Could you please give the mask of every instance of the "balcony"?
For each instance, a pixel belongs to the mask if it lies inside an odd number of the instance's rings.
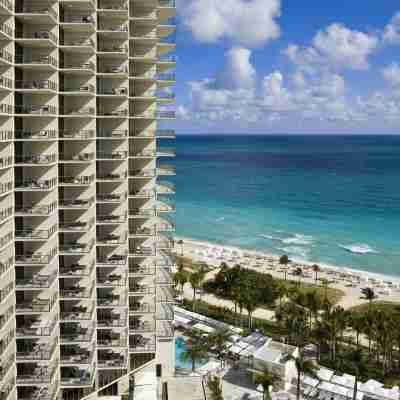
[[[127,234],[125,233],[120,235],[111,234],[103,235],[99,235],[97,239],[97,245],[108,245],[106,246],[125,244],[127,239]]]
[[[40,326],[40,322],[38,322],[34,319],[30,320],[32,321],[26,320],[22,326],[17,324],[16,333],[16,337],[50,337],[53,333],[55,327],[58,326],[58,320],[56,319],[47,324],[43,326]]]
[[[49,55],[36,55],[38,56],[32,55],[16,55],[15,58],[15,64],[18,64],[20,66],[26,65],[27,66],[34,67],[41,70],[43,69],[43,65],[49,67],[53,69],[58,67],[58,63],[57,59]]]
[[[75,368],[71,367],[72,368],[68,369],[67,376],[61,376],[61,385],[65,387],[71,387],[75,388],[81,386],[85,386],[92,387],[95,376],[94,370],[90,366],[90,370],[84,369]]]
[[[25,42],[29,42],[26,44],[30,44],[30,42],[38,42],[43,47],[48,47],[52,48],[57,46],[58,41],[58,37],[56,35],[49,31],[43,31],[37,30],[39,31],[31,32],[27,32],[23,35],[16,35],[16,39],[18,43],[20,41]]]
[[[153,286],[148,285],[134,284],[129,287],[129,295],[132,296],[138,296],[151,295],[155,294],[155,287]]]
[[[129,193],[129,197],[136,198],[152,199],[155,195],[155,191],[153,190],[149,190],[141,189],[131,188]]]
[[[90,276],[92,273],[95,266],[94,260],[93,262],[88,265],[77,263],[79,262],[72,263],[66,266],[61,266],[59,267],[60,273],[60,277],[64,277],[62,278],[69,277],[79,277]]]
[[[54,361],[54,365],[46,367],[40,364],[26,364],[24,370],[17,374],[17,379],[16,377],[17,384],[28,384],[32,385],[43,384],[50,384],[52,381],[58,370],[58,363]]]
[[[121,96],[125,97],[128,93],[128,89],[125,87],[120,87],[118,88],[99,88],[97,94],[100,96],[115,96],[113,97]]]
[[[92,62],[86,62],[82,63],[78,62],[66,62],[59,68],[64,72],[68,71],[69,72],[78,72],[76,73],[82,72],[86,72],[84,73],[90,72],[94,73],[95,71],[95,64]]]
[[[129,236],[147,237],[154,236],[157,232],[155,228],[142,226],[134,226],[130,228]]]
[[[94,240],[92,240],[88,243],[79,243],[78,240],[71,240],[71,241],[65,244],[61,244],[60,247],[60,252],[61,252],[67,255],[84,254],[90,253],[94,246]]]
[[[128,135],[128,131],[126,130],[111,130],[107,131],[105,130],[101,130],[97,132],[97,136],[98,138],[111,139],[119,139],[126,138]]]
[[[175,185],[172,183],[164,181],[162,181],[157,185],[156,190],[158,194],[175,194]]]
[[[40,153],[38,154],[30,154],[24,155],[26,154],[19,155],[18,153],[15,159],[15,163],[30,166],[43,165],[47,165],[52,164],[57,162],[57,157],[56,153],[50,153],[46,154]]]
[[[55,304],[57,304],[57,297],[50,299],[45,299],[35,298],[31,301],[21,302],[17,302],[16,307],[16,311],[21,314],[32,313],[37,313],[50,312]]]
[[[12,141],[14,137],[13,131],[9,130],[10,131],[4,130],[0,130],[0,141]]]
[[[111,194],[98,193],[97,196],[97,201],[100,203],[108,204],[108,203],[112,204],[119,203],[125,201],[127,197],[126,193],[109,193]]]
[[[13,54],[8,51],[4,49],[0,49],[0,63],[3,63],[7,65],[11,64],[13,61]]]
[[[57,85],[54,81],[48,80],[31,80],[33,81],[25,80],[16,80],[15,83],[15,88],[17,91],[32,92],[56,92],[57,90]]]
[[[20,290],[27,289],[35,289],[50,288],[54,282],[57,277],[57,272],[50,274],[44,274],[36,273],[38,274],[33,274],[29,277],[20,278],[16,277],[16,289]]]
[[[41,140],[56,140],[58,135],[56,130],[40,130],[36,131],[22,130],[16,130],[15,133],[15,139],[18,140],[36,140],[34,141]]]
[[[128,116],[128,109],[126,108],[118,108],[120,109],[110,110],[112,111],[103,110],[99,110],[98,112],[98,116],[107,117],[119,117],[119,118]]]
[[[93,161],[95,158],[95,153],[93,152],[82,152],[78,153],[72,154],[67,154],[63,153],[59,154],[60,162],[65,163],[78,164],[83,163],[87,163]]]
[[[0,209],[0,223],[2,223],[7,219],[11,217],[13,213],[13,211],[12,207],[8,207]],[[2,247],[1,243],[0,246],[1,247]]]
[[[129,172],[129,176],[135,178],[152,178],[156,176],[156,170],[154,169],[149,169],[145,168],[147,169],[131,170]]]
[[[111,161],[118,160],[125,160],[128,156],[128,152],[126,151],[122,151],[104,152],[98,151],[96,156],[98,160],[113,160]]]
[[[156,215],[156,209],[154,208],[130,208],[130,213],[129,217],[133,217],[144,218],[151,217]]]
[[[0,169],[5,168],[7,168],[13,165],[13,157],[11,156],[1,157],[0,155]]]
[[[70,343],[89,342],[93,341],[95,329],[93,327],[83,328],[76,325],[69,325],[66,323],[61,326],[60,339],[61,343],[63,344]]]
[[[128,54],[128,50],[127,46],[112,45],[110,44],[106,46],[99,46],[98,51],[98,53],[107,53],[115,55],[124,55]]]
[[[129,266],[129,275],[134,277],[135,276],[147,276],[154,275],[156,270],[156,266],[146,265],[134,264]]]
[[[50,252],[49,254],[43,254],[39,252],[26,251],[25,253],[21,254],[16,254],[16,258],[15,260],[16,264],[21,265],[31,264],[32,265],[44,265],[50,263],[50,262],[54,257],[57,253],[57,248],[53,248]]]
[[[154,304],[138,302],[133,302],[129,304],[129,314],[142,314],[153,313],[155,312],[155,308]]]
[[[111,74],[116,76],[117,77],[124,77],[128,73],[128,69],[126,65],[110,65],[112,66],[108,66],[100,68],[99,73],[102,74],[107,74],[107,75]]]
[[[77,48],[81,48],[90,50],[94,51],[94,47],[95,43],[92,39],[84,38],[76,38],[74,39],[65,39],[61,42],[61,46],[68,47]]]
[[[112,255],[98,258],[97,261],[98,266],[104,265],[105,266],[121,266],[126,264],[127,259],[126,255],[112,254]]]
[[[43,17],[39,20],[43,23],[54,24],[58,22],[58,15],[56,11],[48,4],[34,1],[29,2],[24,2],[22,7],[16,7],[16,16],[22,16],[25,14],[30,14],[29,16],[27,15],[27,20],[31,20],[33,16],[34,17]]]
[[[116,313],[112,311],[108,310],[102,310],[98,314],[97,327],[100,328],[111,328],[126,327],[127,323],[127,314],[125,313]],[[106,311],[110,311],[111,312],[106,312]],[[99,333],[98,336],[99,338]]]
[[[156,348],[154,337],[147,337],[140,335],[133,335],[130,337],[129,344],[129,353],[144,352],[153,352],[157,349]]]
[[[53,355],[56,348],[58,348],[58,342],[54,340],[52,344],[46,343],[40,343],[29,341],[21,342],[17,343],[17,347],[16,358],[17,361],[47,361],[51,359]]]
[[[66,365],[70,364],[75,365],[83,365],[87,364],[88,365],[92,363],[94,355],[94,349],[80,348],[82,347],[61,347],[61,365]]]
[[[104,174],[99,173],[97,176],[97,181],[112,182],[125,181],[127,177],[128,176],[126,170],[125,172],[117,174],[110,173]]]
[[[98,5],[98,11],[122,11],[126,12],[128,9],[128,5],[127,1],[123,0],[99,0]]]
[[[127,347],[127,336],[119,334],[113,334],[113,332],[108,333],[108,334],[103,331],[102,332],[101,336],[100,336],[98,331],[97,344],[97,348],[104,347]]]
[[[51,116],[55,117],[57,114],[57,108],[51,105],[27,106],[16,105],[15,108],[15,113],[17,114],[31,116]]]
[[[75,95],[73,96],[81,95],[85,95],[89,94],[90,95],[94,95],[95,93],[95,88],[93,85],[89,84],[84,84],[86,85],[74,86],[64,87],[60,89],[61,94],[64,95]]]
[[[11,15],[13,12],[13,3],[9,0],[0,0],[0,10],[6,14]]]
[[[97,221],[96,221],[98,225],[109,225],[125,223],[127,220],[127,214],[122,214],[124,215],[97,215]]]
[[[70,221],[65,221],[65,220],[59,223],[59,227],[60,231],[67,232],[73,232],[86,231],[90,230],[90,228],[94,226],[94,218],[91,219],[87,221],[79,221],[74,220]]]
[[[154,321],[148,320],[143,320],[137,319],[135,318],[134,320],[130,322],[129,327],[129,332],[130,334],[143,333],[147,333],[154,332],[155,330],[155,325]]]
[[[89,208],[95,203],[94,198],[95,197],[88,197],[90,198],[79,199],[81,198],[62,199],[60,200],[59,207],[62,209],[82,209],[84,210]]]
[[[114,352],[110,350],[99,350],[98,359],[98,367],[101,368],[107,369],[112,368],[126,368],[127,360],[126,355],[123,353]]]
[[[20,182],[21,181],[16,181],[16,188],[14,188],[18,191],[47,191],[52,190],[56,187],[57,183],[57,178],[53,178],[51,179],[39,179],[33,180],[33,179]]]
[[[132,153],[132,157],[139,158],[152,158],[156,156],[156,150],[154,149],[143,149],[136,151],[133,155]]]
[[[79,140],[86,139],[93,139],[97,136],[96,135],[94,130],[86,130],[66,131],[65,130],[60,132],[60,138],[63,139],[75,139]]]
[[[1,76],[0,79],[0,86],[4,89],[12,89],[13,87],[13,81],[10,79],[4,76]]]
[[[95,22],[92,16],[90,15],[66,15],[62,18],[61,23],[64,24],[89,24],[93,26]]]
[[[97,278],[97,283],[99,286],[112,287],[125,287],[126,285],[126,276],[122,274],[114,273],[110,273],[112,274],[104,275],[98,275]]]
[[[65,117],[71,116],[80,117],[91,117],[95,115],[95,108],[91,107],[78,107],[76,108],[71,108],[69,109],[67,108],[61,111],[61,114]]]
[[[88,288],[81,286],[77,285],[76,287],[67,288],[63,289],[60,289],[60,296],[62,300],[67,299],[74,299],[72,300],[81,299],[88,299],[93,297],[93,292],[94,284],[92,287]]]
[[[13,114],[13,109],[12,105],[4,103],[0,103],[0,114],[6,114],[10,116]]]
[[[63,176],[59,177],[60,183],[61,184],[67,186],[84,186],[91,185],[95,180],[95,175],[93,174],[91,175],[71,176]]]
[[[47,241],[53,234],[57,232],[57,227],[58,226],[54,225],[53,226],[47,229],[36,229],[30,228],[20,229],[16,229],[15,234],[15,238],[18,242],[18,240],[25,241]]]
[[[127,305],[127,301],[125,294],[120,294],[122,295],[116,294],[111,294],[103,297],[98,295],[97,300],[97,306],[100,307],[108,307],[112,308],[117,307],[126,307]]]
[[[32,203],[28,204],[24,204],[20,206],[16,206],[15,212],[17,216],[45,216],[49,215],[55,211],[57,207],[57,203],[53,201],[53,203],[46,205],[47,204],[41,205],[40,205]]]
[[[155,256],[156,254],[155,248],[148,246],[136,246],[138,247],[130,248],[129,251],[129,255],[137,256],[140,257],[144,257]]]
[[[77,305],[79,306],[76,306],[72,307],[70,311],[61,311],[60,314],[60,318],[63,322],[70,321],[68,322],[83,321],[89,321],[93,320],[93,313],[95,308],[92,305],[91,307],[81,306]]]

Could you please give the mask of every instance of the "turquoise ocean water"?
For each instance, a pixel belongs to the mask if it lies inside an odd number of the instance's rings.
[[[176,142],[177,190],[177,235],[279,254],[285,253],[294,258],[336,265],[383,274],[400,276],[400,136],[299,136],[179,135]]]

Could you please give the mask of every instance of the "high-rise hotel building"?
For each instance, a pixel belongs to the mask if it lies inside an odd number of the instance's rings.
[[[167,159],[175,153],[164,145],[174,137],[174,131],[165,128],[174,117],[172,106],[174,96],[169,87],[174,83],[174,2],[169,0],[0,0],[0,400],[78,400],[92,393],[116,394],[121,378],[147,365],[165,376],[174,372],[173,324],[173,288],[170,273],[174,263],[171,257],[174,203],[170,200],[175,188],[167,179],[176,172]]]

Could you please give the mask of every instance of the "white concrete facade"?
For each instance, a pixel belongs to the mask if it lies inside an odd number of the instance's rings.
[[[169,251],[173,248],[174,185],[167,180],[176,173],[167,160],[175,155],[174,149],[159,147],[159,142],[174,139],[175,132],[162,126],[175,118],[173,108],[174,96],[168,87],[175,83],[174,32],[175,4],[172,0],[0,0],[0,400],[64,400],[78,400],[107,387],[106,394],[118,394],[118,385],[113,382],[146,364],[160,365],[163,376],[173,373],[174,363],[172,269],[175,263]]]

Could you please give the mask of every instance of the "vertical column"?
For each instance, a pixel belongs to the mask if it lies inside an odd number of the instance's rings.
[[[158,127],[157,123],[158,119],[173,119],[174,113],[167,110],[174,97],[171,91],[167,90],[167,86],[174,82],[174,77],[163,72],[175,66],[175,59],[166,59],[164,55],[174,49],[175,45],[167,37],[175,31],[175,25],[169,20],[174,14],[174,6],[171,2],[161,4],[158,0],[149,1],[130,0],[130,63],[129,67],[130,83],[129,178],[129,250],[130,336],[131,370],[154,358],[162,365],[167,373],[173,373],[174,367],[173,357],[174,353],[172,324],[173,316],[172,305],[173,301],[172,284],[169,274],[169,269],[173,263],[170,254],[174,241],[170,235],[174,228],[174,223],[164,214],[174,211],[173,203],[167,200],[168,195],[175,191],[172,184],[158,180],[161,175],[174,175],[174,167],[159,164],[158,157],[172,156],[175,151],[165,149],[161,152],[157,149]],[[172,139],[175,134],[170,131],[161,131],[160,137]],[[163,103],[163,109],[159,109],[159,103]],[[166,195],[159,198],[159,194]]]
[[[161,139],[168,144],[175,139],[175,132],[164,128],[175,118],[174,105],[174,94],[170,87],[175,83],[175,75],[171,70],[175,68],[175,57],[169,53],[175,51],[175,4],[173,0],[157,0],[157,53],[156,76],[157,90],[156,94],[157,102],[157,109],[156,113],[157,125],[155,134],[156,138],[156,192],[155,207],[157,218],[156,226],[157,238],[156,248],[157,254],[156,291],[157,311],[156,318],[157,322],[156,331],[157,347],[156,362],[162,365],[163,376],[175,374],[175,357],[173,319],[173,304],[174,300],[173,281],[171,274],[175,264],[174,260],[171,254],[174,244],[172,235],[175,230],[175,223],[171,217],[175,211],[175,207],[171,197],[175,192],[175,186],[167,179],[175,175],[175,166],[163,162],[175,156],[175,148],[163,145],[159,146],[158,141]]]
[[[127,332],[127,235],[128,228],[127,205],[128,143],[129,114],[128,93],[128,9],[126,1],[118,0],[99,0],[97,12],[97,207],[96,229],[97,233],[97,310],[98,384],[100,388],[126,374],[128,369]],[[110,394],[116,394],[116,387],[109,387]]]
[[[58,154],[57,138],[59,105],[57,92],[58,88],[58,0],[35,1],[31,0],[15,0],[14,122],[15,188],[15,268],[16,290],[16,373],[17,393],[19,399],[32,399],[42,396],[55,399],[59,392],[59,347],[58,320],[59,316],[58,263],[58,218],[57,214]]]
[[[60,105],[59,126],[60,135],[58,144],[59,152],[59,220],[60,272],[60,350],[61,384],[63,398],[80,399],[96,389],[97,346],[96,331],[96,209],[95,203],[96,193],[96,6],[93,0],[61,0],[60,5],[60,27],[59,66],[60,78],[59,101]]]
[[[0,32],[2,36],[0,47],[0,127],[0,240],[0,386],[4,400],[16,400],[16,376],[15,309],[14,232],[14,149],[13,118],[14,96],[13,90],[14,84],[14,70],[13,66],[14,56],[14,31],[13,3],[0,3]]]

